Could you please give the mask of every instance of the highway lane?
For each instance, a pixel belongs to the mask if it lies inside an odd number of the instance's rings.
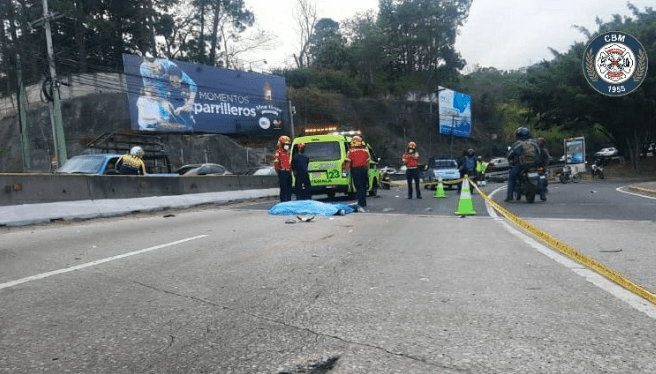
[[[85,264],[97,264],[10,286],[0,286],[0,372],[15,373],[52,372],[97,373],[305,373],[332,367],[333,373],[563,373],[650,373],[656,370],[653,346],[656,337],[655,320],[539,252],[489,217],[479,196],[473,195],[478,216],[461,219],[452,214],[458,199],[452,194],[446,199],[406,200],[402,190],[392,189],[369,201],[370,213],[318,218],[309,223],[285,224],[289,217],[269,216],[265,210],[276,202],[215,208],[15,230],[0,235],[0,284]],[[528,217],[559,230],[573,219]],[[646,224],[633,226],[632,235],[648,235],[654,228]],[[554,188],[548,204],[532,203],[534,211],[547,208],[560,195]],[[656,274],[651,262],[645,261],[640,272]],[[595,238],[615,235],[601,226]],[[584,240],[585,234],[577,230],[570,238]],[[519,203],[510,208],[519,209],[530,204]],[[584,221],[595,227],[600,220]]]

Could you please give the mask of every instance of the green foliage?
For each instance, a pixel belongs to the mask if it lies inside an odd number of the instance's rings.
[[[613,144],[624,151],[637,167],[638,153],[643,144],[654,138],[656,133],[656,76],[650,73],[640,87],[634,92],[624,97],[610,97],[599,94],[590,87],[582,74],[583,68],[582,58],[585,47],[582,43],[576,43],[565,54],[556,54],[553,61],[542,63],[529,69],[524,86],[520,90],[522,100],[529,106],[538,126],[544,129],[557,127],[582,133],[595,128],[594,137],[600,137],[598,133],[605,134]],[[629,4],[629,8],[633,10],[633,17],[615,17],[608,23],[599,22],[597,31],[592,37],[608,31],[621,31],[632,35],[642,42],[648,56],[652,56],[648,71],[653,71],[656,52],[656,11],[649,7],[643,12]]]

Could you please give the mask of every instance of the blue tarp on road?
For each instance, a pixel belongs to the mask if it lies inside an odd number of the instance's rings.
[[[316,215],[330,216],[338,214],[348,214],[355,211],[354,207],[342,204],[338,204],[324,203],[312,200],[300,200],[296,201],[291,201],[279,203],[272,207],[269,211],[270,214],[275,215],[315,214]]]

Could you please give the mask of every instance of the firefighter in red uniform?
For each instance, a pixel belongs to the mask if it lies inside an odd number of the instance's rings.
[[[366,201],[367,185],[369,173],[370,154],[364,145],[361,136],[354,136],[351,140],[351,146],[348,151],[346,158],[347,163],[350,167],[351,174],[354,185],[357,191],[356,196],[358,201],[358,205],[363,208],[366,207]]]
[[[277,145],[277,149],[274,155],[274,168],[279,176],[280,194],[280,201],[282,202],[291,201],[292,193],[291,155],[290,152],[292,140],[287,136],[281,136],[278,141]]]
[[[406,174],[408,189],[408,199],[412,199],[413,191],[412,182],[414,179],[416,190],[416,195],[417,199],[421,199],[420,185],[419,180],[420,171],[418,167],[419,165],[419,155],[416,149],[416,142],[409,142],[407,145],[407,150],[404,154],[402,160],[406,167]]]

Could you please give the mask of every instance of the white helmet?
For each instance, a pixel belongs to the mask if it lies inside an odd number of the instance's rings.
[[[136,147],[132,147],[130,151],[130,155],[140,158],[142,158],[144,154],[144,153],[143,149],[139,146],[134,146]]]

